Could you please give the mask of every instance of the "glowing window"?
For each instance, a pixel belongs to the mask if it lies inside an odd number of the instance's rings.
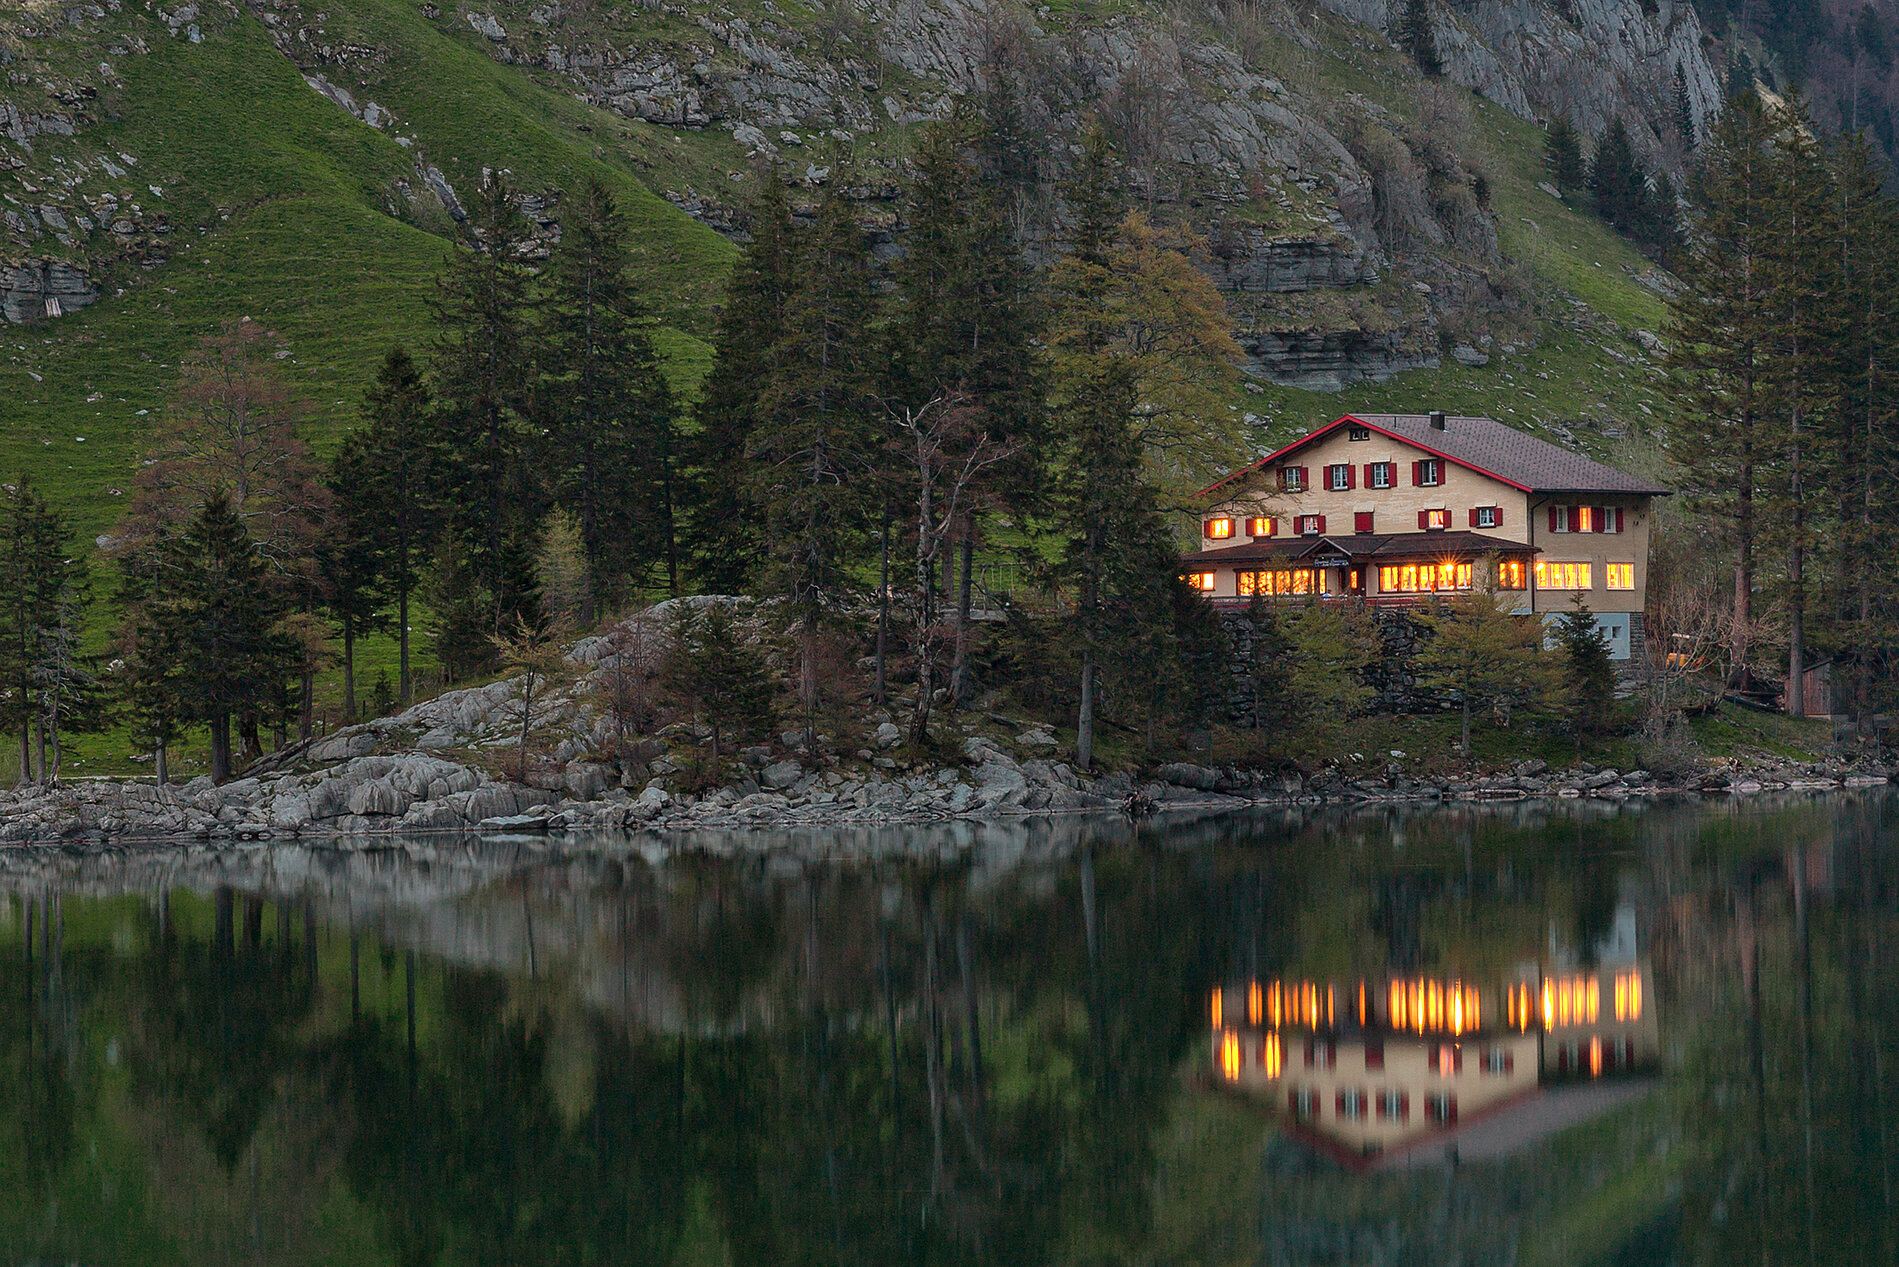
[[[1585,562],[1559,562],[1538,560],[1535,565],[1536,582],[1539,588],[1579,590],[1592,588],[1592,564]]]
[[[1398,588],[1404,592],[1416,592],[1419,587],[1419,568],[1415,565],[1405,565],[1400,568],[1400,582]]]
[[[1231,538],[1234,533],[1234,520],[1229,517],[1219,517],[1206,520],[1204,526],[1204,534],[1207,539],[1222,540]]]
[[[1216,588],[1215,573],[1211,572],[1200,572],[1187,575],[1188,583],[1196,590],[1209,593]]]
[[[1297,517],[1296,525],[1297,532],[1301,535],[1317,535],[1321,530],[1321,523],[1322,517],[1317,515],[1305,515]]]
[[[1426,565],[1418,566],[1416,586],[1419,590],[1428,592],[1437,588],[1437,578],[1438,568],[1434,565]]]
[[[1275,535],[1276,527],[1275,520],[1271,517],[1252,517],[1247,520],[1247,535],[1254,537],[1270,537]]]
[[[1520,560],[1501,560],[1497,566],[1497,587],[1501,590],[1513,590],[1520,591],[1526,588],[1526,571],[1524,563]]]
[[[1634,590],[1633,562],[1610,562],[1605,565],[1605,583],[1608,590]]]
[[[1434,509],[1425,511],[1425,527],[1430,530],[1442,530],[1448,528],[1449,516],[1448,511],[1444,509]]]

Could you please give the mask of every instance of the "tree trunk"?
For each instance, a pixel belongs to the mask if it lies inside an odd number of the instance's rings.
[[[46,724],[43,716],[36,716],[34,724],[37,752],[37,770],[34,782],[44,782],[48,773]]]
[[[19,761],[18,784],[25,785],[32,782],[31,737],[31,723],[23,720],[19,736]]]
[[[887,698],[886,669],[890,587],[890,517],[887,504],[883,511],[880,532],[880,579],[875,654],[875,668],[872,700],[881,706]]]
[[[401,549],[398,566],[402,571],[398,585],[399,659],[399,690],[402,701],[407,704],[411,697],[411,678],[409,652],[409,593],[406,574],[407,543]]]
[[[1081,677],[1076,763],[1081,771],[1091,770],[1094,733],[1096,668],[1093,648],[1091,644],[1084,652]]]
[[[219,712],[210,719],[211,758],[211,776],[215,782],[221,783],[231,776],[231,720],[228,712]]]
[[[154,754],[154,766],[156,782],[159,787],[165,787],[168,783],[168,745],[161,741],[155,745]]]
[[[531,715],[531,706],[534,677],[533,670],[528,670],[525,675],[522,725],[521,729],[519,755],[519,776],[522,783],[527,784],[527,747]]]
[[[47,771],[47,781],[50,786],[57,786],[59,782],[61,763],[61,738],[59,730],[57,704],[49,711],[48,722],[48,729],[50,733],[51,763]]]
[[[971,693],[968,668],[969,634],[972,593],[974,527],[973,520],[966,523],[961,545],[961,564],[953,660],[950,682],[950,700],[953,707],[963,707]]]
[[[299,709],[299,741],[307,740],[312,736],[314,721],[314,673],[307,670],[301,675],[301,685]]]
[[[354,621],[346,616],[342,622],[344,657],[343,667],[344,671],[344,720],[346,725],[354,723],[356,716],[356,708],[354,682]]]
[[[259,731],[259,719],[255,708],[247,707],[240,714],[240,754],[247,760],[253,759],[262,754],[262,746]]]

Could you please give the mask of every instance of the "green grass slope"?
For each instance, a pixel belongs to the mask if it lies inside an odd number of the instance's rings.
[[[389,54],[374,98],[397,113],[397,126],[378,132],[312,89],[249,14],[206,28],[202,44],[151,37],[149,55],[122,59],[121,82],[100,96],[100,125],[70,138],[43,138],[30,168],[11,174],[22,185],[105,154],[131,154],[138,166],[116,180],[93,168],[78,190],[109,189],[169,216],[171,260],[150,272],[124,267],[107,274],[108,296],[79,314],[40,326],[0,328],[0,470],[29,472],[46,486],[88,538],[109,528],[121,509],[137,459],[176,380],[178,357],[221,322],[245,315],[276,329],[290,342],[292,378],[315,407],[308,434],[322,449],[356,420],[362,390],[390,342],[426,339],[431,280],[449,251],[445,218],[414,215],[397,182],[421,189],[417,160],[437,165],[465,198],[478,186],[483,167],[508,168],[526,189],[567,188],[594,176],[614,187],[626,210],[649,300],[667,325],[659,341],[685,387],[703,371],[709,308],[733,253],[729,244],[655,195],[585,134],[590,109],[530,82],[427,23],[407,5],[345,0],[334,16],[355,21],[351,37],[374,42]]]

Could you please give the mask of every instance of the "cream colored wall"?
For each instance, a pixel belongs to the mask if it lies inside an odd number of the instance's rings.
[[[1311,489],[1295,494],[1279,492],[1277,466],[1246,475],[1243,489],[1207,512],[1202,519],[1227,515],[1236,519],[1235,536],[1225,541],[1200,540],[1196,549],[1213,549],[1249,543],[1244,519],[1267,514],[1280,520],[1275,540],[1293,539],[1292,518],[1306,513],[1326,516],[1327,536],[1352,536],[1356,511],[1371,508],[1377,534],[1418,532],[1418,512],[1443,507],[1450,512],[1449,530],[1470,530],[1469,509],[1493,504],[1504,511],[1501,528],[1479,530],[1491,536],[1538,546],[1548,561],[1591,563],[1592,587],[1584,597],[1593,612],[1628,613],[1644,610],[1651,518],[1647,497],[1604,494],[1531,496],[1499,480],[1444,460],[1444,484],[1430,488],[1411,485],[1411,463],[1427,454],[1374,431],[1368,441],[1351,441],[1344,426],[1285,463],[1306,466]],[[1550,505],[1590,504],[1624,510],[1624,531],[1619,534],[1553,534],[1547,529]],[[1358,487],[1338,493],[1323,489],[1324,466],[1348,462],[1357,469]],[[1575,590],[1536,591],[1523,597],[1539,612],[1560,612],[1570,608]],[[1397,487],[1381,490],[1364,488],[1364,465],[1380,461],[1394,462]],[[1607,590],[1607,562],[1635,564],[1635,589],[1628,591]],[[1235,566],[1216,566],[1216,586],[1209,598],[1238,598]],[[1377,594],[1376,574],[1367,579],[1367,595]]]
[[[1241,520],[1250,514],[1271,514],[1283,517],[1279,538],[1292,537],[1290,516],[1304,514],[1326,515],[1328,535],[1351,536],[1355,511],[1372,509],[1375,533],[1418,532],[1418,514],[1425,509],[1446,508],[1451,512],[1450,530],[1469,530],[1469,508],[1496,504],[1504,510],[1503,527],[1481,531],[1510,540],[1527,541],[1526,495],[1506,483],[1445,461],[1443,485],[1415,488],[1411,483],[1411,463],[1426,454],[1374,431],[1368,441],[1350,441],[1345,427],[1339,429],[1286,463],[1306,467],[1312,488],[1301,495],[1279,493],[1277,468],[1264,469],[1247,477],[1248,487],[1205,517],[1230,513]],[[1340,493],[1322,489],[1325,465],[1349,463],[1357,469],[1358,487]],[[1387,460],[1395,464],[1396,487],[1382,490],[1364,488],[1364,465]],[[1243,534],[1233,538],[1232,545],[1248,540]],[[1202,538],[1201,548],[1220,545]]]

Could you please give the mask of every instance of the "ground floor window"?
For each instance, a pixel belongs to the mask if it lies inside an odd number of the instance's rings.
[[[1605,578],[1606,588],[1610,590],[1634,590],[1634,571],[1632,562],[1610,562],[1605,565]]]
[[[1502,560],[1498,562],[1497,585],[1499,590],[1521,591],[1526,589],[1526,569],[1523,560]]]
[[[1382,593],[1409,593],[1466,590],[1473,586],[1473,565],[1469,563],[1442,563],[1387,566],[1381,567],[1379,573],[1379,588]]]
[[[1215,572],[1197,572],[1187,574],[1187,581],[1192,588],[1202,592],[1212,592],[1216,587]]]
[[[1535,565],[1536,582],[1539,588],[1552,589],[1586,590],[1593,587],[1592,564],[1587,562],[1561,562],[1538,560]]]
[[[1238,572],[1238,592],[1241,597],[1264,596],[1298,596],[1333,593],[1331,576],[1323,569],[1300,568]]]

